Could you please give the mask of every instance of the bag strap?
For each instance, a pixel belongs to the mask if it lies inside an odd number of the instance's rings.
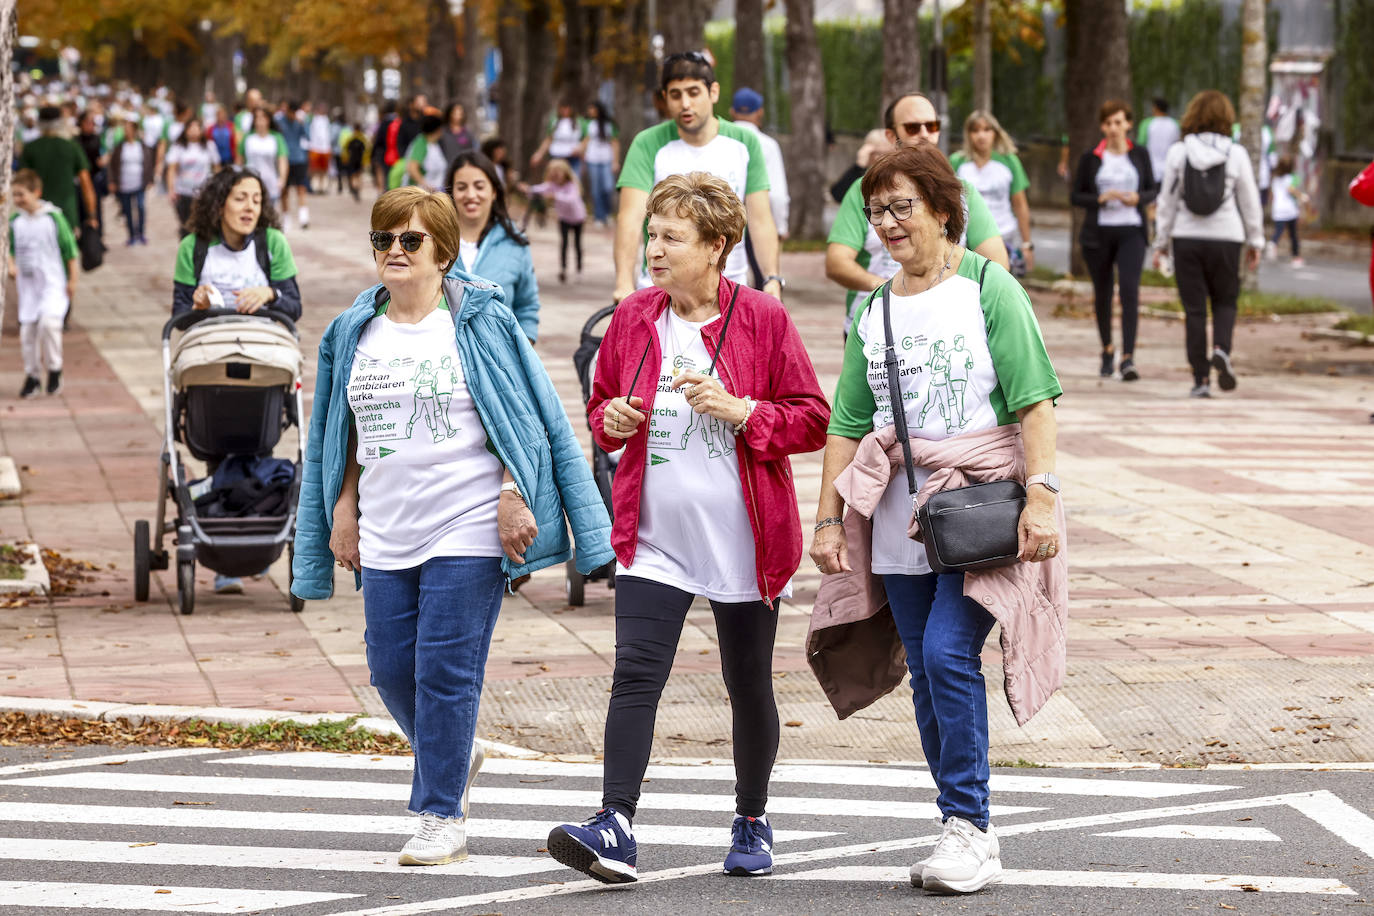
[[[885,339],[885,351],[884,366],[887,377],[890,401],[897,438],[902,448],[909,492],[914,508],[917,492],[917,485],[906,420],[904,403],[901,397],[899,381],[899,362],[896,354],[890,316],[890,297],[891,279],[882,286],[883,320]]]
[[[270,287],[271,281],[271,254],[268,244],[266,227],[259,226],[253,236],[255,243],[255,253],[257,261]]]
[[[720,337],[717,342],[716,351],[705,374],[709,377],[714,370],[722,350],[728,329],[735,309],[735,305],[741,285],[736,283],[727,307]],[[646,345],[625,397],[627,398],[631,396],[644,365],[651,347],[652,341],[647,341]]]
[[[208,251],[208,242],[197,234],[194,238],[192,258],[193,262],[193,275],[195,284],[199,285],[201,275]]]

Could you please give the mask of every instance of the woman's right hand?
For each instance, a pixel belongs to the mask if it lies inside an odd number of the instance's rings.
[[[627,399],[622,397],[615,398],[608,402],[603,413],[603,430],[608,437],[619,439],[629,439],[635,435],[646,415],[636,408],[643,406],[643,399],[637,396],[632,396]]]
[[[351,571],[361,571],[359,548],[359,526],[356,505],[345,505],[342,499],[335,512],[333,528],[329,543],[329,547],[339,566]]]
[[[853,571],[847,559],[847,538],[843,524],[830,524],[815,532],[810,550],[810,556],[820,571],[825,574]]]
[[[207,285],[200,285],[194,289],[192,301],[194,310],[206,310],[211,307],[210,298],[211,287]]]

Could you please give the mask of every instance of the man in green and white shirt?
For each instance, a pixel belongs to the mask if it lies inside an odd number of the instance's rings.
[[[861,295],[877,288],[897,270],[896,264],[889,258],[876,233],[861,213],[864,205],[860,182],[856,181],[850,187],[842,201],[827,241],[826,277],[846,289],[845,334],[849,331],[857,302],[863,301]],[[888,106],[885,116],[887,138],[898,148],[924,142],[935,143],[938,139],[940,124],[934,105],[923,94],[911,93],[900,97]],[[960,243],[1007,268],[1010,264],[1009,256],[995,222],[980,194],[968,182],[963,182],[967,217],[965,238]]]
[[[713,105],[718,101],[720,89],[708,60],[698,52],[671,55],[662,66],[661,89],[670,119],[639,133],[632,143],[619,177],[620,201],[615,243],[615,301],[619,302],[637,288],[650,286],[640,249],[647,201],[651,188],[668,176],[695,171],[706,171],[727,181],[745,204],[748,230],[764,280],[763,291],[781,299],[782,285],[778,263],[778,235],[771,211],[765,159],[756,135],[713,114]],[[742,244],[732,250],[723,273],[730,280],[746,283],[749,263]]]

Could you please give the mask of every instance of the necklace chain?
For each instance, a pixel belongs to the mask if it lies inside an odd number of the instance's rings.
[[[927,291],[940,283],[946,272],[951,266],[956,246],[951,246],[944,263],[934,281],[927,287]],[[906,273],[903,269],[901,276],[903,291],[902,295],[910,295]]]

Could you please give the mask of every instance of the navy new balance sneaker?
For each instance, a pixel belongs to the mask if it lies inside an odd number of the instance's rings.
[[[762,876],[772,874],[773,859],[771,854],[773,837],[773,831],[765,816],[755,817],[737,816],[733,822],[731,848],[725,860],[723,870],[725,874],[735,876]]]
[[[603,808],[581,825],[564,824],[552,829],[547,841],[548,853],[559,862],[605,883],[627,883],[637,881],[637,846],[629,820],[622,814],[610,808]]]

